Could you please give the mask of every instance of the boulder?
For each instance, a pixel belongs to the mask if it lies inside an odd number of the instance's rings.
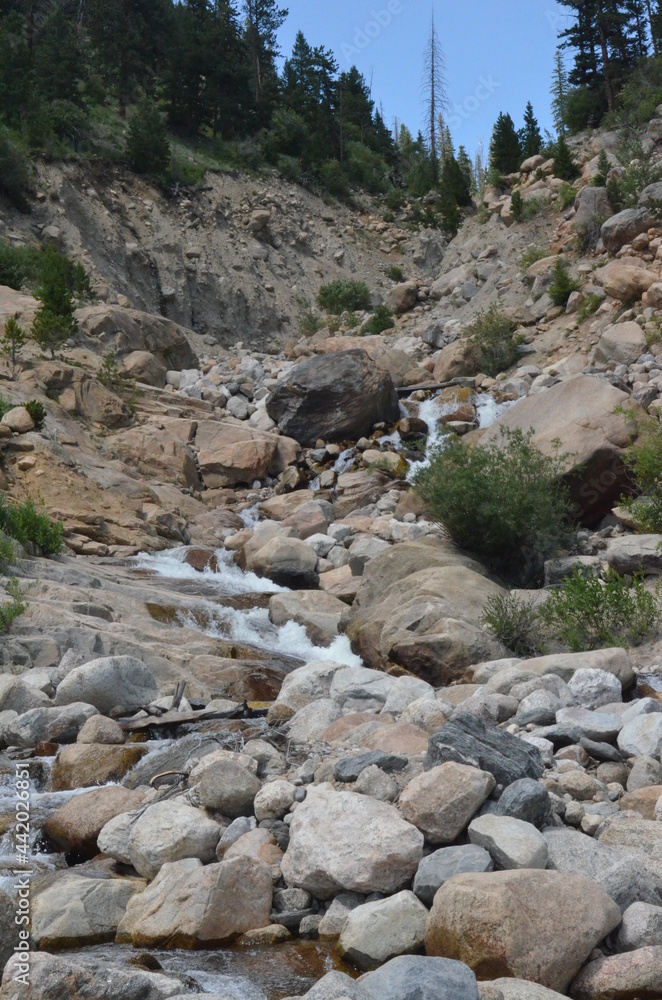
[[[540,832],[531,824],[515,818],[490,814],[485,814],[474,819],[469,825],[468,834],[470,842],[487,850],[495,863],[495,868],[508,870],[519,869],[543,869],[547,867],[548,851],[546,843]]]
[[[610,215],[612,210],[610,206],[607,189],[603,187],[596,187],[589,185],[580,192],[575,200],[576,213],[573,223],[577,232],[586,236],[591,244],[596,244],[599,238],[602,225]]]
[[[142,661],[130,656],[111,656],[93,660],[72,670],[58,685],[55,699],[56,705],[66,705],[82,701],[94,706],[102,713],[108,715],[112,709],[120,707],[126,713],[134,712],[159,698],[159,688],[153,674]]]
[[[579,668],[568,682],[568,687],[578,705],[591,710],[620,701],[622,697],[622,687],[618,678],[609,672],[598,669],[586,668]]]
[[[328,973],[320,980],[305,995],[305,1000],[374,1000],[374,994],[367,991],[363,985],[342,972],[333,971]]]
[[[619,733],[617,741],[620,750],[628,757],[659,756],[659,751],[662,740],[662,713],[655,712],[638,716],[625,723]]]
[[[412,779],[400,794],[400,809],[406,820],[422,831],[427,841],[433,844],[450,844],[462,833],[495,786],[495,781],[492,775],[477,768],[449,761]]]
[[[96,380],[85,376],[81,380],[76,379],[74,383],[75,412],[90,421],[103,427],[114,429],[127,426],[133,419],[131,409],[121,398]]]
[[[508,786],[498,800],[494,813],[499,816],[508,816],[527,822],[540,829],[547,825],[552,810],[550,796],[547,789],[542,783],[531,778],[524,778],[516,781]]]
[[[311,446],[319,439],[330,441],[356,440],[371,433],[374,424],[382,421],[391,422],[398,419],[399,409],[396,392],[390,376],[373,362],[364,350],[351,350],[315,356],[295,366],[277,386],[267,402],[267,412],[283,433],[293,437],[302,445]]]
[[[437,893],[428,920],[425,948],[429,954],[463,961],[473,969],[479,979],[493,979],[501,976],[525,979],[563,993],[598,943],[620,923],[621,913],[613,900],[594,883],[585,878],[549,871],[519,870],[477,874],[459,875],[444,885]]]
[[[337,638],[340,618],[346,607],[344,603],[332,595],[319,590],[276,594],[269,601],[269,615],[273,625],[280,626],[292,621],[302,625],[312,643],[317,646],[329,646]]]
[[[475,974],[465,965],[451,960],[421,956],[401,956],[393,959],[362,979],[361,983],[375,1000],[478,1000],[479,995]]]
[[[318,898],[329,898],[344,890],[366,893],[379,892],[392,893],[412,879],[422,857],[423,835],[413,826],[402,819],[395,806],[349,792],[337,792],[327,785],[311,786],[305,801],[296,808],[290,827],[290,842],[282,864],[283,877],[289,885],[304,888]]]
[[[268,926],[271,922],[272,880],[268,867],[260,862],[236,856],[230,860],[204,866],[195,858],[165,864],[152,883],[142,892],[131,899],[117,932],[117,941],[133,943],[134,947],[211,948],[230,941],[246,931]]]
[[[6,745],[33,749],[39,742],[60,742],[65,738],[70,739],[75,738],[88,719],[98,714],[97,709],[89,704],[76,702],[67,706],[36,708],[14,718],[0,729],[2,742]]]
[[[261,782],[245,765],[231,760],[224,760],[211,764],[204,772],[197,789],[201,805],[206,809],[216,811],[232,819],[240,817],[253,815],[253,805],[255,798],[261,787]]]
[[[594,352],[594,362],[606,364],[610,362],[629,365],[637,362],[640,356],[646,352],[646,337],[644,331],[640,325],[633,321],[611,325],[602,335]]]
[[[2,1000],[78,1000],[146,1000],[165,1000],[181,995],[183,987],[181,980],[171,975],[149,972],[126,964],[109,962],[107,958],[83,958],[78,955],[52,955],[45,952],[31,952],[29,964],[29,985],[26,990],[25,980],[17,978],[26,972],[25,965],[19,956],[10,960],[5,967],[2,979]]]
[[[97,715],[87,720],[78,734],[77,743],[91,743],[113,745],[122,745],[125,741],[124,732],[118,722],[105,716]]]
[[[166,383],[166,367],[151,353],[147,351],[133,351],[124,358],[123,365],[124,374],[129,377],[141,383],[156,387],[163,388]]]
[[[100,345],[105,353],[111,352],[120,357],[124,357],[135,351],[148,351],[168,370],[194,369],[197,365],[197,358],[188,339],[190,332],[170,320],[158,315],[106,304],[86,306],[76,312],[82,339],[90,341],[90,347],[98,353]]]
[[[618,951],[631,951],[650,946],[662,947],[662,906],[658,906],[641,902],[637,902],[629,906],[623,915],[623,920],[616,937],[616,947]]]
[[[485,984],[478,988],[483,1000],[563,1000],[563,995],[532,982],[518,979],[507,979],[501,978]]]
[[[492,871],[494,867],[493,860],[484,848],[471,844],[442,848],[423,858],[418,868],[414,882],[413,891],[426,906],[430,907],[439,888],[456,875],[468,873],[482,873]]]
[[[647,231],[654,223],[654,217],[646,207],[626,209],[611,217],[602,225],[601,234],[602,241],[606,249],[613,253],[617,253],[625,244],[629,243],[639,234]]]
[[[389,289],[385,297],[386,304],[395,314],[401,314],[409,311],[416,306],[418,299],[418,286],[416,281],[410,280],[396,285]]]
[[[662,947],[645,947],[637,950],[596,960],[586,965],[572,983],[569,993],[574,1000],[643,1000],[662,996]]]
[[[543,775],[543,761],[537,748],[503,730],[484,722],[475,715],[461,713],[444,726],[440,731],[430,738],[429,748],[424,763],[427,771],[447,761],[454,761],[492,774],[496,782],[506,787],[513,782],[526,777],[537,779]]]
[[[158,422],[149,422],[122,432],[113,436],[113,450],[125,463],[138,469],[148,475],[156,475],[170,482],[183,486],[199,489],[201,485],[195,454],[191,446],[195,433],[194,421],[177,418],[159,418]]]
[[[597,523],[610,511],[627,485],[628,475],[623,458],[623,450],[631,441],[632,431],[623,415],[615,412],[618,407],[629,403],[628,395],[604,380],[580,374],[571,377],[539,394],[528,397],[504,414],[481,438],[482,445],[498,441],[502,430],[534,430],[533,444],[546,453],[553,453],[557,439],[565,456],[563,470],[571,489],[574,502],[573,518],[590,526]]]
[[[657,272],[638,266],[634,263],[626,263],[620,260],[615,260],[594,272],[594,278],[604,289],[608,295],[624,303],[639,299],[651,286],[659,280]]]
[[[132,825],[128,845],[128,854],[135,869],[146,878],[153,879],[165,863],[194,858],[206,863],[213,860],[221,832],[219,825],[199,810],[181,803],[165,801],[149,805]]]
[[[473,376],[476,372],[476,357],[472,342],[468,339],[460,339],[443,347],[438,356],[433,371],[433,377],[436,382],[443,383],[455,378]]]
[[[222,488],[240,484],[252,485],[254,481],[263,479],[268,475],[278,475],[290,464],[294,464],[299,455],[298,445],[290,439],[263,432],[245,425],[223,421],[199,421],[196,437],[200,472],[207,487],[211,489]]]
[[[21,678],[10,675],[0,675],[0,712],[15,711],[19,716],[33,709],[53,705],[45,693]]]
[[[127,774],[149,751],[147,747],[137,744],[129,744],[121,746],[112,746],[92,744],[75,744],[62,747],[56,757],[52,773],[52,785],[55,790],[78,789],[122,780]]]
[[[16,406],[4,414],[0,420],[0,424],[14,433],[21,434],[27,433],[35,429],[35,425],[28,411],[22,406]]]
[[[259,576],[264,576],[283,586],[297,588],[315,587],[320,580],[317,571],[318,557],[310,546],[296,538],[290,538],[280,535],[273,538],[260,548],[252,560],[252,570]]]
[[[147,795],[144,791],[126,789],[120,786],[110,785],[74,797],[49,816],[43,828],[50,843],[58,850],[75,855],[77,859],[92,858],[98,853],[97,840],[102,828],[114,817],[138,808],[146,801]]]
[[[619,846],[609,846],[582,833],[568,829],[549,827],[543,833],[549,852],[548,868],[572,875],[583,875],[599,885],[617,904],[624,911],[635,902],[645,902],[656,906],[660,901],[660,879],[656,880],[631,856]]]
[[[77,948],[113,940],[119,923],[124,915],[128,903],[134,893],[142,887],[136,880],[120,879],[96,879],[67,873],[44,890],[33,892],[31,910],[31,935],[35,946],[41,950],[52,948]]]
[[[396,956],[414,953],[422,949],[425,939],[427,910],[411,891],[403,891],[391,896],[356,907],[350,913],[340,935],[337,945],[337,951],[345,960],[363,970],[374,969]]]

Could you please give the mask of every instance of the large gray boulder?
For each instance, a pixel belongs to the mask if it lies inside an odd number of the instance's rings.
[[[470,873],[482,873],[492,871],[494,866],[492,859],[484,848],[471,844],[442,848],[423,858],[417,871],[412,890],[426,906],[431,906],[436,893],[441,886],[456,875]]]
[[[364,350],[350,350],[310,358],[296,366],[276,387],[267,402],[267,412],[284,434],[293,437],[303,445],[312,446],[319,439],[330,441],[355,440],[370,433],[376,422],[397,420],[399,415],[397,394],[390,375],[375,364]]]
[[[338,792],[328,785],[312,786],[304,802],[297,807],[290,828],[290,842],[282,864],[283,877],[289,885],[302,888],[319,898],[331,898],[344,889],[368,894],[376,891],[392,893],[413,878],[423,853],[423,834],[404,820],[393,805],[350,792]]]
[[[601,238],[606,249],[613,253],[617,253],[625,244],[629,243],[638,235],[646,231],[655,224],[653,214],[645,207],[638,207],[624,210],[611,217],[601,227]]]
[[[159,695],[158,685],[151,671],[142,661],[130,656],[111,656],[94,660],[74,669],[62,680],[57,689],[55,700],[56,705],[66,705],[76,702],[84,702],[94,706],[103,714],[109,715],[113,708],[121,707],[123,711],[132,712],[158,699]]]
[[[395,956],[418,952],[424,945],[427,909],[411,891],[403,891],[392,896],[364,904],[351,911],[343,928],[337,944],[338,953],[349,962],[364,970],[374,969]]]
[[[376,1000],[478,1000],[479,993],[475,974],[463,963],[447,959],[421,956],[401,956],[393,959],[363,979],[362,984]]]
[[[136,880],[120,879],[96,879],[67,873],[43,891],[34,893],[31,911],[31,933],[35,946],[41,949],[71,947],[79,947],[113,940],[117,927],[125,912],[129,900],[140,887]]]
[[[48,707],[34,708],[12,719],[0,728],[0,740],[5,745],[26,748],[32,748],[41,742],[60,742],[63,737],[75,737],[88,719],[98,714],[98,710],[90,704],[75,702],[59,707]]]
[[[177,978],[164,974],[148,972],[129,965],[109,962],[106,957],[96,959],[82,958],[78,955],[56,955],[31,951],[29,965],[29,987],[17,977],[22,973],[20,956],[11,959],[5,967],[2,979],[2,1000],[64,1000],[68,998],[75,1000],[133,1000],[163,1000],[182,994],[182,982]]]
[[[600,187],[586,186],[577,196],[575,203],[576,214],[573,223],[576,230],[590,245],[597,245],[602,225],[612,212],[606,188]]]
[[[506,786],[517,780],[527,777],[537,779],[541,777],[544,769],[541,755],[537,748],[495,726],[487,724],[477,717],[466,713],[461,713],[431,738],[424,764],[427,771],[446,761],[453,761],[489,772],[499,784]]]
[[[221,832],[219,825],[205,815],[202,811],[183,804],[166,801],[149,805],[132,826],[128,844],[128,853],[134,868],[142,875],[153,879],[164,863],[177,861],[184,858],[196,858],[208,863],[213,860]]]

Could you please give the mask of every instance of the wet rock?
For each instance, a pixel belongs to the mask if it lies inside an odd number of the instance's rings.
[[[547,871],[520,870],[477,874],[460,875],[448,882],[437,892],[428,921],[425,945],[428,953],[465,962],[481,980],[502,976],[528,979],[563,993],[597,944],[621,922],[620,912],[614,901],[594,883],[582,877]]]
[[[77,742],[84,743],[116,745],[122,745],[125,741],[125,735],[120,725],[114,720],[100,715],[93,716],[82,726],[77,738]]]
[[[280,585],[295,588],[315,587],[319,580],[317,569],[318,559],[315,553],[306,543],[295,538],[278,536],[273,538],[260,548],[252,562],[253,571],[260,576],[265,576]]]
[[[60,742],[63,737],[75,738],[88,719],[98,714],[96,709],[92,705],[81,703],[74,703],[63,707],[37,708],[18,716],[1,726],[0,731],[2,741],[5,745],[32,748],[43,742]]]
[[[393,892],[413,877],[422,856],[423,836],[417,829],[402,819],[394,806],[348,792],[336,792],[326,785],[312,786],[305,801],[298,806],[291,824],[290,843],[281,867],[287,884],[305,889],[318,898],[328,898],[343,890],[367,893],[376,891]]]
[[[441,886],[456,875],[468,873],[482,873],[492,871],[494,867],[492,859],[485,849],[473,844],[469,844],[440,849],[422,859],[418,868],[414,882],[413,891],[426,906],[431,906],[436,893]]]
[[[412,779],[402,792],[400,798],[400,810],[405,818],[423,832],[427,841],[433,844],[450,844],[461,834],[495,786],[495,781],[492,775],[475,767],[471,767],[449,761]]]
[[[138,882],[125,879],[115,879],[101,880],[68,873],[43,891],[33,893],[31,912],[31,934],[36,947],[43,951],[49,948],[74,948],[113,940],[119,923],[133,894],[142,887]]]
[[[337,952],[345,959],[363,970],[374,969],[394,957],[415,952],[422,948],[425,938],[427,910],[411,891],[403,891],[385,899],[367,903],[352,910],[347,919],[337,944]]]
[[[247,931],[269,925],[272,902],[272,879],[267,865],[243,857],[204,866],[196,858],[165,864],[149,887],[131,899],[117,933],[117,940],[131,942],[136,947],[151,947],[162,946],[171,948],[214,947],[229,941]]]
[[[346,606],[339,599],[322,591],[305,591],[301,593],[291,593],[277,594],[272,597],[269,604],[270,620],[278,627],[290,621],[296,622],[304,627],[311,642],[318,646],[329,646],[338,636],[340,618]]]
[[[132,712],[159,698],[159,688],[153,674],[140,660],[129,656],[112,656],[91,661],[71,671],[58,685],[55,701],[58,706],[82,701],[94,706],[102,713],[108,715],[113,708],[121,707],[125,712]]]
[[[535,747],[502,730],[487,724],[473,715],[460,715],[450,722],[431,738],[424,765],[427,770],[448,761],[465,764],[491,773],[499,784],[506,786],[519,779],[526,777],[537,779],[543,775],[543,765],[540,753]]]
[[[32,952],[30,958],[30,972],[29,989],[17,978],[20,973],[20,959],[12,959],[5,967],[2,979],[3,996],[10,1000],[65,1000],[97,1000],[102,997],[106,1000],[165,1000],[182,994],[182,983],[177,978],[163,974],[149,972],[103,959],[91,959],[65,955],[52,955],[45,952]]]
[[[105,784],[112,781],[119,781],[149,752],[147,747],[137,744],[111,746],[96,744],[76,744],[62,747],[58,753],[53,767],[52,778],[53,789],[58,790],[85,788],[97,784]]]
[[[102,828],[115,817],[140,807],[148,797],[144,791],[131,790],[111,785],[76,796],[49,816],[43,828],[50,843],[58,850],[75,855],[81,859],[90,858],[98,853],[97,840]]]
[[[267,402],[267,412],[283,433],[293,437],[303,445],[312,446],[320,438],[326,441],[355,440],[370,433],[374,425],[382,421],[392,422],[398,419],[399,413],[397,397],[390,375],[375,365],[363,350],[351,350],[313,357],[296,366],[276,387]]]
[[[198,859],[205,863],[213,860],[221,832],[218,823],[208,818],[202,811],[180,803],[165,801],[150,805],[142,813],[132,826],[128,842],[128,854],[134,868],[143,876],[150,879],[154,878],[165,863],[179,861],[183,859]]]

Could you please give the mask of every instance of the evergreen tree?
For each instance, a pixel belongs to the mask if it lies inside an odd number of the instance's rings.
[[[531,102],[529,101],[526,106],[524,117],[524,128],[520,130],[519,137],[522,158],[526,159],[535,155],[539,154],[543,144],[542,137],[538,122],[535,116]]]
[[[265,123],[270,119],[275,102],[278,86],[278,81],[275,66],[275,59],[279,52],[277,41],[277,32],[288,15],[288,9],[277,7],[277,0],[243,0],[243,8],[246,18],[245,35],[250,57],[253,92],[260,119]]]
[[[31,333],[36,342],[44,349],[50,350],[53,358],[57,349],[78,331],[78,324],[74,314],[74,299],[72,286],[73,276],[72,269],[66,258],[48,246],[43,252],[43,261],[41,271],[41,283],[36,295],[42,301],[33,321]]]
[[[12,367],[12,374],[15,371],[21,351],[26,342],[26,338],[25,333],[18,321],[20,314],[18,313],[6,321],[2,340],[1,353],[10,360]]]
[[[465,207],[472,203],[470,182],[454,156],[450,156],[444,162],[441,173],[440,182],[440,189],[454,200],[458,206]]]
[[[566,70],[562,51],[560,47],[556,49],[551,91],[552,101],[551,105],[554,124],[557,134],[565,133],[566,125],[567,103],[569,87],[568,75]]]
[[[321,47],[310,47],[302,32],[298,32],[291,57],[285,63],[283,73],[283,97],[285,104],[301,118],[308,131],[310,148],[314,162],[322,162],[329,157],[329,149],[337,149],[335,114],[337,64],[332,52]]]
[[[521,151],[519,139],[512,119],[509,114],[500,113],[495,124],[490,146],[490,169],[498,173],[509,174],[518,170],[521,158]]]
[[[487,171],[485,163],[484,148],[483,140],[481,138],[475,155],[473,171],[473,191],[477,196],[479,200],[482,200],[487,182]]]
[[[455,156],[455,152],[454,145],[450,129],[446,123],[444,116],[440,113],[438,117],[438,147],[439,157],[442,164],[449,158]]]
[[[554,158],[554,175],[559,178],[570,181],[577,177],[579,173],[577,165],[574,161],[566,140],[562,133],[558,139],[555,147]]]
[[[169,165],[171,153],[167,130],[164,119],[159,109],[153,102],[146,100],[136,110],[131,120],[127,142],[127,158],[132,169],[141,174],[163,175]]]
[[[458,150],[457,161],[459,167],[463,175],[465,182],[470,193],[474,190],[474,180],[472,163],[465,147],[461,145]]]

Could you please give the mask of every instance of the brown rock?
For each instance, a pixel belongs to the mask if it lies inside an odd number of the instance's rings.
[[[657,802],[662,795],[662,785],[654,785],[628,792],[621,797],[619,804],[621,810],[632,810],[638,813],[646,820],[653,821],[657,819],[655,808]]]
[[[184,562],[199,572],[204,572],[206,569],[216,573],[218,569],[218,561],[215,553],[211,550],[198,547],[192,547],[185,555]]]
[[[433,372],[433,377],[435,381],[443,383],[453,378],[474,375],[477,369],[473,347],[469,340],[461,339],[442,348]]]
[[[87,744],[122,745],[125,741],[125,735],[120,725],[114,720],[101,715],[89,718],[78,733],[77,742]]]
[[[570,994],[573,1000],[654,1000],[662,995],[662,946],[652,946],[592,961],[584,967],[571,985]]]
[[[598,943],[621,922],[620,909],[597,884],[580,876],[551,871],[519,870],[457,876],[444,884],[435,896],[426,931],[426,950],[429,955],[445,957],[466,962],[481,981],[509,977],[524,979],[563,993]]]
[[[144,755],[149,752],[147,747],[135,744],[120,746],[112,746],[93,744],[77,744],[61,747],[54,764],[52,779],[53,788],[57,791],[68,789],[83,788],[121,780]]]
[[[235,857],[246,857],[263,863],[268,867],[275,882],[280,878],[283,851],[279,848],[273,835],[269,829],[258,828],[248,832],[242,836],[230,846],[223,856],[225,861]]]
[[[194,369],[197,365],[197,359],[188,339],[189,331],[170,320],[158,315],[106,304],[98,304],[79,309],[76,313],[82,338],[92,342],[91,346],[98,351],[100,345],[106,353],[111,351],[122,358],[133,351],[149,351],[168,369]]]
[[[6,427],[14,433],[23,434],[35,429],[35,425],[28,411],[22,406],[17,406],[5,413],[1,421],[2,425]]]
[[[76,796],[49,816],[44,826],[44,830],[51,844],[58,850],[73,854],[80,860],[93,857],[98,853],[97,838],[104,825],[116,816],[137,808],[147,800],[149,794],[142,791],[128,789],[118,786],[107,786]]]
[[[156,387],[163,388],[166,383],[166,367],[154,355],[147,351],[134,351],[124,358],[123,368],[126,375],[141,383]]]
[[[112,440],[113,450],[129,465],[148,475],[157,475],[164,478],[168,482],[195,488],[200,488],[200,478],[197,470],[195,456],[190,444],[195,434],[195,425],[193,421],[176,418],[167,418],[154,422],[150,422],[115,435]]]
[[[400,809],[404,817],[423,832],[427,841],[433,844],[450,844],[462,833],[495,786],[495,780],[492,775],[476,768],[448,761],[412,779],[400,795]]]
[[[608,295],[622,302],[628,302],[639,299],[651,286],[659,280],[659,275],[655,272],[636,266],[632,263],[626,263],[619,261],[614,261],[594,272],[594,277],[602,286]]]
[[[428,734],[417,726],[404,723],[395,723],[394,725],[385,727],[376,732],[372,733],[363,740],[362,744],[369,749],[378,750],[389,753],[405,755],[413,755],[427,753],[429,739]]]

